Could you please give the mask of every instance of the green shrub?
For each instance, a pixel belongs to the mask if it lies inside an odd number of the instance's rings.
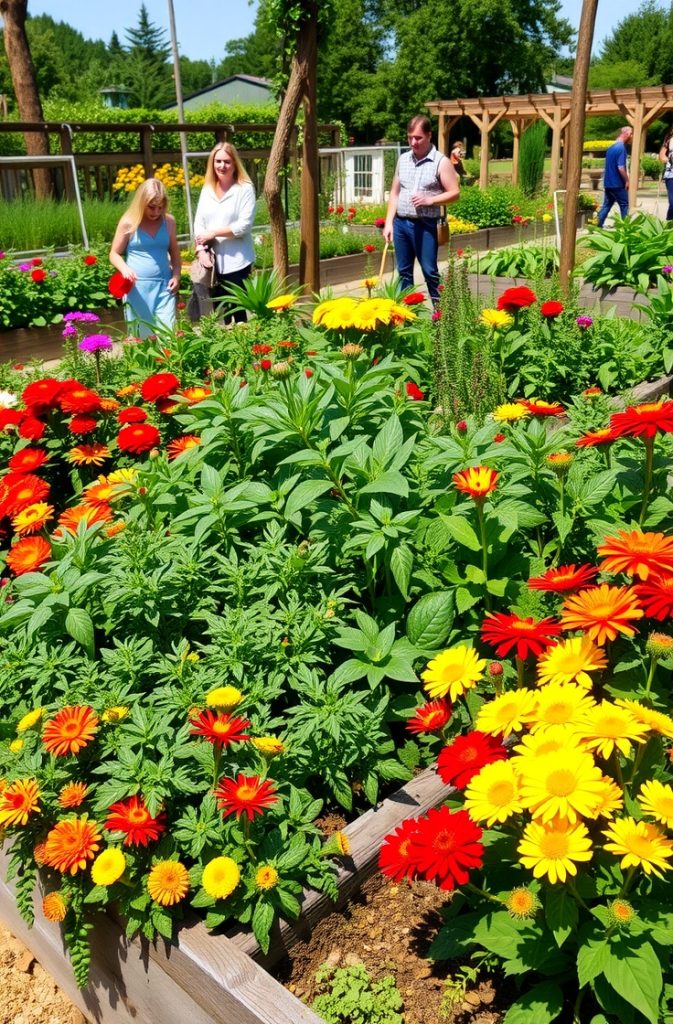
[[[596,253],[583,263],[582,274],[585,280],[597,286],[612,288],[622,285],[629,286],[643,292],[656,282],[663,266],[673,264],[673,234],[670,224],[651,214],[639,213],[624,219],[618,218],[610,229],[596,227],[591,229],[587,238],[583,240],[585,247]]]
[[[547,131],[547,124],[543,121],[537,121],[524,131],[521,138],[519,162],[519,171],[521,186],[524,193],[529,196],[536,195],[541,189],[543,178]]]
[[[457,217],[476,224],[480,227],[502,226],[511,224],[512,220],[513,207],[521,202],[522,194],[520,190],[510,185],[494,185],[482,190],[476,187],[467,187],[462,190],[459,200],[451,206],[451,213]]]
[[[649,177],[653,180],[657,180],[661,177],[663,166],[657,156],[656,156],[646,154],[641,157],[640,165],[645,177]]]
[[[325,965],[316,974],[317,983],[329,986],[329,991],[317,997],[312,1008],[323,1017],[328,1024],[403,1024],[403,1017],[399,1011],[403,1009],[403,1001],[392,975],[386,976],[373,983],[364,965],[337,969],[334,973],[329,966]]]

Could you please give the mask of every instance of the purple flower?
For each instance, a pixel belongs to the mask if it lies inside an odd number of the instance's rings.
[[[666,265],[662,267],[662,272],[665,274],[669,274],[667,275],[673,274],[673,265]]]
[[[112,340],[109,336],[103,335],[92,336],[86,336],[80,341],[78,346],[81,351],[92,353],[101,350],[108,350],[112,348],[113,344]]]
[[[63,338],[71,337],[77,334],[77,328],[72,325],[71,323],[67,324],[62,333]]]
[[[592,326],[593,320],[590,316],[586,315],[582,315],[576,318],[576,322],[577,326],[583,329],[586,329]]]
[[[0,260],[5,258],[6,257],[6,253],[4,251],[0,251]]]
[[[76,321],[90,323],[99,322],[100,318],[99,316],[92,312],[85,312],[76,311],[65,314],[63,318],[66,321]]]
[[[30,271],[33,269],[32,265],[29,263],[22,263],[24,264],[20,264],[18,269],[23,272]]]

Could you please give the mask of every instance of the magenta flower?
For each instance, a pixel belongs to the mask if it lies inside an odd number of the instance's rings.
[[[80,350],[84,352],[93,353],[102,350],[108,350],[112,348],[113,344],[112,340],[109,336],[103,335],[86,336],[80,341],[78,346]]]
[[[62,332],[62,336],[65,338],[71,337],[77,334],[77,328],[70,323],[68,323]]]
[[[583,329],[586,329],[592,326],[593,320],[590,316],[586,315],[582,315],[576,318],[576,322],[577,326]]]

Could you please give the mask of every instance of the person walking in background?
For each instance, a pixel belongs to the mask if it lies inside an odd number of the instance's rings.
[[[458,142],[452,146],[450,154],[450,160],[458,177],[459,181],[466,175],[466,172],[462,161],[465,155],[462,143]]]
[[[663,177],[668,196],[668,209],[666,217],[667,222],[673,220],[673,126],[667,132],[664,138],[659,154],[659,159],[664,165]]]
[[[602,227],[613,205],[617,202],[622,218],[628,214],[628,195],[629,179],[627,163],[627,144],[632,138],[632,129],[629,125],[621,129],[618,139],[606,150],[604,177],[604,200],[597,216],[598,224]]]
[[[416,116],[408,123],[407,134],[410,149],[399,158],[391,189],[383,235],[385,242],[393,241],[401,285],[405,289],[413,288],[413,272],[415,259],[420,264],[433,305],[439,302],[439,273],[437,263],[438,245],[437,228],[442,206],[458,199],[460,191],[458,179],[450,159],[439,153],[432,142],[431,123],[426,116]]]
[[[228,143],[220,143],[211,152],[208,158],[204,184],[197,207],[194,224],[197,252],[201,247],[212,246],[215,255],[217,282],[211,293],[214,300],[222,299],[220,307],[226,321],[246,322],[246,315],[244,310],[232,311],[233,302],[228,298],[230,285],[240,285],[251,273],[255,255],[252,233],[255,209],[255,196],[252,184],[234,146]]]
[[[143,338],[154,332],[158,325],[172,329],[175,323],[177,294],[179,289],[181,264],[174,217],[167,213],[168,199],[163,183],[151,177],[139,186],[128,209],[119,221],[109,254],[110,262],[133,286],[125,299],[124,309],[126,322],[133,333]]]

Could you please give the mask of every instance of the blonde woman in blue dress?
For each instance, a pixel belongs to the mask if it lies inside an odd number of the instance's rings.
[[[128,209],[118,224],[109,255],[110,262],[133,286],[125,299],[125,317],[131,331],[143,338],[153,333],[157,327],[174,328],[176,314],[176,301],[180,280],[180,257],[174,217],[167,212],[168,198],[163,183],[151,177],[140,185]]]

